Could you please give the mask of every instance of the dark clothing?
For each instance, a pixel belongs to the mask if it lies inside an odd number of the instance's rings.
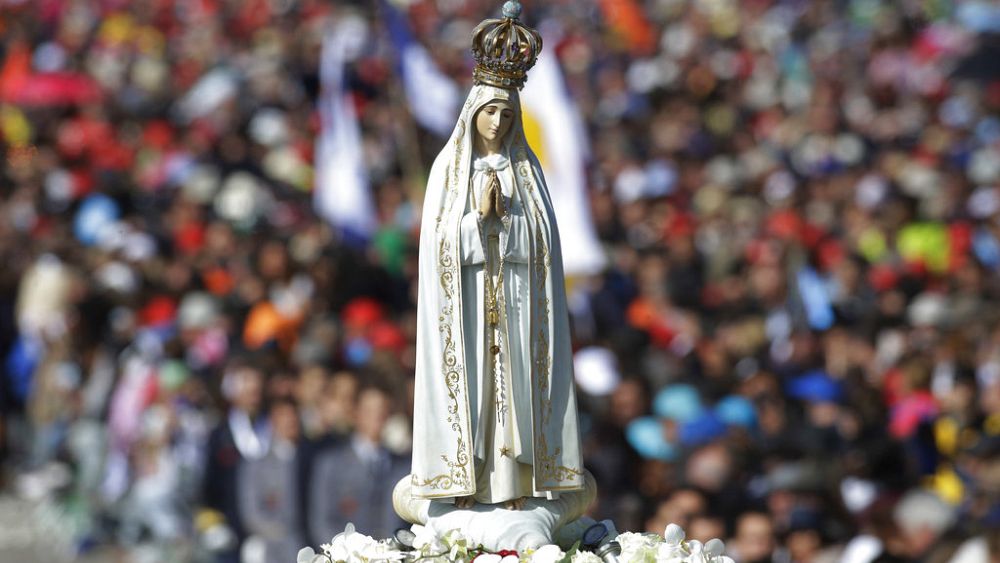
[[[409,456],[396,455],[380,447],[376,460],[362,460],[352,442],[348,442],[320,454],[315,461],[311,483],[311,495],[308,526],[312,538],[323,538],[326,543],[336,534],[342,532],[348,523],[353,523],[359,532],[378,538],[391,537],[396,529],[405,526],[404,521],[396,514],[392,504],[392,492],[397,482],[410,472]]]
[[[236,445],[231,430],[224,419],[210,434],[206,451],[207,455],[203,485],[203,501],[205,506],[219,511],[224,515],[228,524],[241,542],[245,537],[245,530],[241,521],[238,508],[237,473],[243,458]]]

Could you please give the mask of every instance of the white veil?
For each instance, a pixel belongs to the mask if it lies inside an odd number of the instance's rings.
[[[459,229],[468,195],[476,111],[494,100],[507,100],[516,111],[512,126],[503,143],[514,173],[516,193],[523,207],[530,235],[529,296],[532,371],[530,375],[531,453],[534,490],[544,492],[582,489],[583,481],[573,379],[572,358],[560,244],[550,197],[538,161],[525,140],[517,91],[477,84],[470,92],[450,139],[433,164],[425,193],[420,237],[417,351],[412,479],[413,493],[426,498],[474,495],[475,483],[469,401],[462,324],[462,280],[459,253]]]

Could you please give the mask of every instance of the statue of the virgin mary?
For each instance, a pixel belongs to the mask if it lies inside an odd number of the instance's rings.
[[[541,47],[541,36],[518,21],[521,6],[512,0],[504,5],[502,19],[487,19],[473,32],[473,54],[477,62],[473,85],[450,139],[433,164],[425,193],[420,238],[417,356],[411,489],[416,497],[454,500],[457,505],[505,503],[508,508],[518,508],[526,497],[553,497],[559,492],[583,489],[584,480],[579,441],[570,338],[560,243],[552,203],[538,161],[524,138],[518,92]]]

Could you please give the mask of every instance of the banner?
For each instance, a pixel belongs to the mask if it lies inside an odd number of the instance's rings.
[[[401,75],[406,98],[411,114],[420,125],[446,139],[451,134],[458,111],[460,93],[457,85],[437,68],[436,64],[426,49],[413,38],[405,15],[388,2],[382,1],[382,9],[386,25],[399,57],[398,68]]]
[[[357,52],[358,46],[363,44],[367,32],[364,22],[356,17],[342,20],[325,38],[321,55],[320,69],[321,91],[318,103],[322,129],[316,141],[315,150],[316,173],[313,198],[316,212],[352,241],[367,241],[377,227],[377,221],[369,188],[362,147],[362,137],[354,105],[344,83],[345,67],[350,54]]]
[[[605,264],[605,257],[595,233],[588,201],[585,163],[589,150],[586,129],[575,105],[569,97],[553,47],[554,42],[546,41],[548,48],[542,51],[534,68],[529,72],[527,82],[521,94],[524,130],[528,142],[540,160],[555,209],[563,250],[564,269],[567,275],[587,275],[600,271]]]

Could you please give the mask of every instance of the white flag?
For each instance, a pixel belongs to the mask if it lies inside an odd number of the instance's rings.
[[[324,40],[320,64],[321,90],[318,103],[321,122],[321,131],[315,146],[316,173],[313,198],[317,213],[348,236],[361,240],[367,240],[375,230],[377,223],[364,163],[361,133],[354,106],[344,84],[345,65],[351,55],[357,52],[367,33],[366,24],[359,18],[348,18],[340,22]]]
[[[460,94],[458,86],[453,81],[440,71],[428,51],[417,41],[413,38],[404,15],[387,1],[382,3],[385,16],[387,28],[400,58],[399,65],[402,81],[410,111],[416,121],[422,126],[442,137],[446,138],[451,134],[457,115]]]
[[[563,244],[563,261],[566,274],[592,274],[601,270],[605,264],[605,257],[594,230],[587,193],[585,162],[589,149],[586,130],[577,108],[568,95],[555,52],[550,48],[541,52],[535,66],[528,74],[528,79],[521,94],[523,121],[528,142],[540,160],[554,206],[561,240]],[[565,252],[570,240],[573,252]],[[545,41],[550,46],[555,42]]]

